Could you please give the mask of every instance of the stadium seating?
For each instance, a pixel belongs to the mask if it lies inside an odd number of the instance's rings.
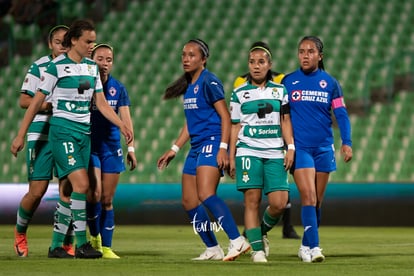
[[[266,40],[272,47],[275,71],[287,73],[298,68],[296,53],[297,43],[305,35],[319,35],[325,43],[324,60],[326,69],[339,80],[342,85],[348,106],[362,99],[371,106],[365,116],[352,114],[354,160],[348,165],[341,161],[339,153],[339,131],[335,128],[338,170],[331,177],[331,181],[412,181],[414,176],[409,166],[414,159],[414,155],[408,149],[414,145],[410,138],[414,131],[412,124],[414,110],[409,103],[413,101],[413,89],[396,94],[392,87],[394,75],[413,74],[414,54],[414,35],[411,25],[414,4],[411,0],[391,1],[323,0],[316,3],[305,0],[293,0],[286,4],[275,6],[275,0],[241,0],[226,1],[214,0],[175,0],[169,1],[154,0],[150,1],[131,1],[125,11],[111,11],[97,25],[98,41],[111,43],[115,50],[115,64],[113,74],[125,84],[130,94],[136,141],[136,152],[139,165],[136,172],[127,172],[121,175],[121,182],[179,182],[185,154],[184,148],[168,168],[160,172],[156,167],[156,160],[171,144],[177,136],[184,119],[180,100],[163,101],[162,95],[166,86],[182,74],[180,59],[182,46],[189,38],[200,37],[208,42],[212,54],[206,66],[222,80],[229,100],[234,79],[237,75],[247,71],[247,49],[256,40]],[[0,82],[6,89],[6,96],[0,99],[2,114],[0,126],[11,131],[1,133],[0,148],[7,153],[10,142],[17,130],[17,119],[23,115],[17,105],[17,94],[26,70],[31,62],[48,51],[43,45],[35,45],[31,57],[15,56],[11,64],[1,69]],[[0,181],[25,181],[26,177],[23,154],[16,159],[3,153],[0,169],[2,173]],[[85,16],[83,2],[79,0],[75,6],[68,0],[60,2],[63,19]],[[379,94],[385,86],[391,92],[385,96],[378,94],[370,95],[371,88]],[[16,118],[11,121],[3,118]],[[232,180],[225,178],[225,182]]]

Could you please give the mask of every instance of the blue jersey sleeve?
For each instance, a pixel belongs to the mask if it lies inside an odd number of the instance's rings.
[[[119,107],[124,106],[130,106],[130,99],[127,91],[125,87],[119,82],[118,81],[119,85],[120,92],[121,94],[118,103],[118,105]]]
[[[344,108],[340,108],[334,109],[334,114],[337,121],[340,132],[343,146],[344,145],[352,146],[351,131],[351,126],[348,114],[346,108],[342,107]]]
[[[336,79],[332,78],[333,82],[332,104],[331,106],[338,124],[342,141],[342,144],[352,146],[351,131],[351,126],[349,118],[344,101],[342,89],[339,83]]]
[[[224,90],[223,86],[221,82],[218,78],[211,74],[207,74],[205,78],[204,83],[204,90],[206,101],[211,105],[212,105],[216,102],[225,98],[224,94]]]

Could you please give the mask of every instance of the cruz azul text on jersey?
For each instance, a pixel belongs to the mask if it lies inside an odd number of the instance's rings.
[[[197,102],[197,98],[193,97],[195,98],[190,98],[184,99],[184,109],[198,109]]]
[[[296,90],[292,92],[292,99],[295,101],[304,101],[317,102],[328,103],[328,101],[329,93],[327,92],[322,91],[306,90]]]

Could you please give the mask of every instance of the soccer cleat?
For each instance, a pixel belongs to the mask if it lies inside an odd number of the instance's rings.
[[[27,257],[28,255],[28,251],[27,238],[26,233],[18,233],[16,227],[14,230],[15,238],[14,245],[14,249],[16,253],[17,256],[22,257]]]
[[[240,254],[248,252],[250,249],[251,248],[249,243],[247,241],[243,236],[240,236],[240,237],[234,240],[231,240],[228,250],[228,251],[227,255],[223,258],[223,261],[234,261]]]
[[[96,236],[90,236],[90,242],[93,248],[98,251],[102,253],[103,252],[102,247],[102,242],[101,235],[99,234]]]
[[[222,249],[219,245],[216,246],[207,248],[203,253],[201,253],[199,257],[193,258],[191,259],[194,260],[222,260],[224,257],[224,253]]]
[[[51,249],[49,246],[48,257],[49,258],[74,258],[74,255],[69,255],[65,249],[61,247],[57,247],[52,250]]]
[[[264,251],[262,250],[258,251],[252,251],[251,255],[251,259],[252,257],[253,262],[263,263],[267,262],[266,256]]]
[[[120,259],[120,258],[117,254],[113,252],[113,250],[109,247],[102,246],[102,258],[109,259]]]
[[[102,257],[102,253],[93,248],[90,242],[88,242],[76,248],[75,253],[75,257],[78,258],[89,259],[100,258]]]
[[[264,250],[266,258],[267,257],[268,257],[270,253],[270,243],[267,237],[267,235],[263,235],[262,237]]]
[[[286,239],[300,239],[300,237],[296,232],[293,227],[293,226],[290,225],[288,226],[287,227],[283,229],[283,238]]]
[[[298,256],[303,262],[310,263],[311,261],[311,257],[310,248],[307,246],[305,246],[301,245],[298,252]]]
[[[310,254],[312,263],[313,262],[320,262],[324,261],[325,257],[322,253],[322,249],[319,247],[315,247],[311,249],[310,250]]]
[[[73,256],[75,255],[75,251],[73,245],[74,244],[69,244],[67,245],[63,245],[63,249],[70,255]]]

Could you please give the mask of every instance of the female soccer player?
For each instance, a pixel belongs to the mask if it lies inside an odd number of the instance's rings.
[[[45,101],[40,108],[29,128],[27,138],[27,150],[26,157],[29,185],[29,191],[22,197],[17,213],[17,220],[15,230],[15,235],[14,248],[17,256],[23,257],[27,257],[29,251],[26,234],[29,224],[47,189],[50,181],[53,177],[53,169],[54,165],[51,148],[48,139],[49,125],[49,121],[51,114],[51,105]],[[41,74],[52,60],[61,54],[68,50],[62,45],[63,39],[69,27],[62,25],[54,26],[49,32],[48,39],[48,44],[51,54],[42,57],[35,61],[30,67],[25,77],[21,90],[19,101],[21,107],[27,109],[33,98],[40,82]],[[61,250],[60,254],[67,255],[67,250],[69,255],[73,255],[74,251],[71,245],[73,241],[68,234],[70,241]],[[57,204],[57,210],[64,208],[65,203],[60,199]],[[67,233],[67,229],[61,229],[64,237]],[[55,217],[59,215],[56,211]]]
[[[294,143],[292,129],[290,120],[287,93],[283,85],[277,84],[272,81],[272,54],[267,44],[259,41],[253,44],[249,50],[248,63],[249,70],[248,81],[233,91],[230,104],[232,127],[230,139],[230,174],[232,178],[236,177],[237,189],[243,192],[245,209],[244,215],[246,235],[252,247],[252,261],[257,262],[267,262],[263,238],[272,227],[277,224],[285,209],[288,199],[289,187],[287,173],[293,163],[294,153]],[[267,195],[269,204],[260,223],[259,216],[259,210],[263,192]],[[288,145],[285,155],[285,140]]]
[[[305,36],[299,43],[298,49],[299,69],[287,75],[282,82],[288,90],[292,123],[296,147],[295,162],[293,169],[293,175],[300,194],[302,207],[301,214],[304,233],[298,255],[305,262],[322,262],[325,258],[319,245],[319,236],[318,229],[321,218],[321,205],[329,178],[329,174],[336,170],[336,164],[334,150],[334,140],[332,128],[331,110],[335,116],[339,126],[342,141],[341,152],[344,156],[344,161],[349,162],[352,158],[351,126],[345,104],[341,87],[337,80],[324,70],[323,57],[323,42],[316,36]]]
[[[227,151],[231,125],[230,117],[225,100],[222,83],[217,77],[206,69],[206,65],[209,54],[208,45],[200,39],[192,39],[185,44],[182,53],[182,63],[185,74],[167,88],[164,95],[165,99],[175,98],[184,95],[184,101],[183,105],[186,120],[179,136],[171,148],[159,158],[157,164],[160,169],[168,165],[182,146],[190,139],[191,147],[184,165],[182,179],[182,204],[195,228],[201,230],[197,232],[205,244],[207,248],[201,255],[193,260],[218,260],[231,261],[250,249],[248,242],[241,236],[231,213],[227,206],[215,193],[224,169],[227,169],[229,162]],[[208,227],[201,229],[200,225],[211,225],[206,208],[210,211],[230,239],[229,253],[225,256],[215,237],[213,230]]]
[[[88,224],[91,236],[90,240],[93,247],[102,252],[104,258],[117,259],[120,257],[111,250],[112,240],[115,224],[114,220],[113,199],[120,175],[125,169],[124,159],[121,143],[121,136],[119,128],[104,117],[97,109],[93,102],[91,113],[91,157],[89,170],[90,186],[91,192],[87,204]],[[114,55],[112,46],[105,44],[98,44],[93,49],[91,58],[98,64],[105,97],[109,104],[120,117],[123,122],[132,130],[133,128],[130,112],[130,100],[126,89],[123,84],[116,79],[110,74],[113,66]],[[135,169],[137,163],[134,151],[134,141],[132,140],[128,145],[127,161],[131,170]]]
[[[300,239],[300,237],[296,232],[291,222],[291,206],[290,197],[288,197],[288,202],[283,213],[282,220],[283,224],[282,231],[282,237],[288,239]],[[246,82],[246,81],[250,80],[250,72],[239,76],[235,79],[235,80],[233,84],[233,89],[235,89]],[[280,84],[282,80],[285,75],[281,73],[271,70],[271,75],[272,79],[271,80],[275,83]]]
[[[76,239],[75,258],[98,258],[102,256],[100,252],[95,250],[87,240],[86,233],[86,196],[89,186],[87,171],[90,155],[90,103],[93,96],[97,107],[105,117],[109,119],[120,128],[128,144],[132,139],[132,132],[118,117],[106,101],[103,93],[98,67],[95,62],[88,58],[91,54],[96,38],[95,28],[91,22],[84,20],[75,20],[64,37],[63,46],[68,47],[68,52],[53,60],[42,75],[40,86],[24,116],[21,126],[16,137],[13,141],[11,147],[11,152],[15,155],[24,148],[24,138],[35,115],[40,109],[47,95],[49,95],[53,107],[50,122],[49,140],[51,144],[53,156],[57,170],[58,179],[68,178],[73,188],[70,198],[70,207]],[[50,248],[51,252],[56,248]]]

